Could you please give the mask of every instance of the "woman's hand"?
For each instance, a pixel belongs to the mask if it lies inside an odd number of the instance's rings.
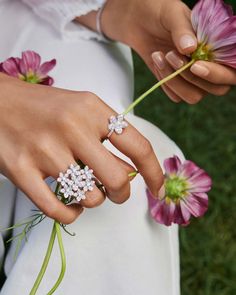
[[[82,211],[82,207],[94,207],[102,203],[105,197],[96,186],[92,192],[85,193],[87,198],[76,205],[66,206],[56,198],[44,181],[47,176],[58,177],[59,173],[65,171],[70,164],[74,163],[79,159],[94,170],[94,174],[104,185],[108,196],[114,203],[121,203],[127,200],[130,194],[130,179],[127,175],[136,169],[115,156],[102,145],[102,140],[108,135],[108,118],[116,113],[95,95],[88,92],[78,92],[38,85],[29,84],[7,76],[0,73],[0,110],[1,114],[0,119],[0,172],[6,176],[23,191],[27,194],[32,201],[48,216],[66,224],[72,222]],[[111,134],[110,142],[123,153],[131,159],[144,178],[152,192],[157,195],[163,181],[163,176],[157,159],[150,144],[130,123],[122,135]]]
[[[124,43],[128,45],[138,53],[158,79],[162,79],[183,65],[187,60],[186,56],[194,51],[197,46],[197,40],[193,31],[190,18],[191,11],[181,0],[108,0],[102,15],[102,28],[104,33],[110,38]],[[199,102],[208,92],[217,95],[222,95],[228,92],[231,85],[236,84],[236,71],[230,68],[214,63],[199,61],[192,66],[190,70],[186,70],[183,74],[165,84],[163,88],[166,93],[173,101],[178,102],[183,100],[191,104]]]

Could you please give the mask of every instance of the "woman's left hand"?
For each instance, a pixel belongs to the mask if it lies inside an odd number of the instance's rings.
[[[159,80],[167,76],[187,62],[187,56],[195,50],[197,46],[197,40],[191,24],[191,11],[182,1],[178,0],[108,0],[102,15],[102,28],[105,35],[112,39],[122,42],[128,45],[136,51]],[[178,102],[183,100],[191,104],[199,102],[206,94],[223,95],[229,91],[231,86],[236,84],[236,71],[228,67],[219,64],[203,61],[197,61],[194,65],[179,76],[165,84],[163,88],[166,93],[173,101]]]

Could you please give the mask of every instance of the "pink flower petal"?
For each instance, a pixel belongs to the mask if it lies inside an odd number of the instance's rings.
[[[162,209],[163,214],[162,219],[163,217],[163,224],[167,225],[165,226],[170,226],[173,222],[175,210],[176,206],[174,202],[171,201],[170,204],[166,204],[165,200],[164,202],[163,200],[163,211]]]
[[[193,27],[197,35],[199,42],[208,42],[209,36],[213,35],[216,30],[212,30],[212,28],[218,28],[219,24],[220,24],[228,18],[232,16],[233,12],[231,6],[227,5],[221,0],[201,0],[193,7],[191,18]]]
[[[181,202],[182,213],[184,208],[188,210],[194,217],[200,217],[204,215],[208,208],[208,200],[206,203],[206,199],[198,197],[192,194],[191,194]]]
[[[37,70],[38,75],[43,77],[47,75],[49,71],[50,71],[55,67],[56,63],[56,59],[52,59],[51,61],[46,62],[41,65],[38,71]]]
[[[199,187],[200,188],[202,192],[202,189],[205,189],[205,193],[206,192],[211,189],[212,181],[208,174],[203,170],[201,169],[199,169],[199,171],[191,176],[188,180],[188,182],[190,186],[189,190],[192,191],[198,191]]]
[[[183,205],[183,201],[181,199],[179,206],[177,206],[178,210],[176,213],[176,221],[179,221],[175,223],[177,223],[181,225],[188,225],[189,223],[190,217],[191,219],[191,214],[189,210]],[[177,215],[178,213],[178,217]],[[180,222],[181,220],[181,224]]]
[[[167,204],[164,198],[163,200],[155,199],[152,196],[152,195],[149,190],[147,190],[147,194],[149,207],[151,215],[155,221],[161,224],[166,224],[164,225],[169,226],[172,224],[174,216],[175,210],[175,205],[171,200],[170,204]]]
[[[167,175],[177,174],[178,171],[181,166],[181,162],[179,158],[177,157],[179,156],[175,156],[173,157],[172,157],[165,159],[164,164],[164,168]]]
[[[22,58],[20,62],[20,69],[22,74],[27,75],[27,74],[29,71],[36,72],[38,69],[40,65],[41,59],[40,55],[33,51],[29,51],[31,50],[27,51],[24,51],[22,54]]]
[[[217,30],[214,31],[214,34],[210,34],[209,43],[212,45],[214,50],[218,49],[222,47],[231,45],[235,45],[236,41],[236,16],[232,16],[232,17],[226,20],[217,27]]]
[[[19,62],[19,59],[11,57],[11,58],[8,59],[2,63],[2,68],[5,73],[11,76],[16,77],[18,78],[20,73],[19,66],[18,67]]]
[[[156,205],[157,201],[157,199],[155,199],[149,189],[146,189],[146,193],[148,201],[149,207],[151,208]]]
[[[39,84],[50,86],[52,86],[54,83],[54,79],[52,77],[48,76],[42,80]]]
[[[200,168],[193,162],[188,160],[184,161],[179,170],[178,175],[185,178],[188,178],[195,174]]]

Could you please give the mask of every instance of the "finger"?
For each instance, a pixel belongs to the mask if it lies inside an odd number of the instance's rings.
[[[57,150],[57,149],[52,146],[48,149],[44,146],[45,150],[47,150],[47,151],[43,156],[41,159],[41,164],[42,166],[41,171],[43,172],[44,178],[51,176],[55,178],[56,180],[58,177],[60,172],[64,173],[69,167],[72,164],[76,164],[76,162],[71,152],[64,149]],[[101,189],[100,191],[95,185],[93,191],[89,192],[90,191],[86,192],[86,199],[80,201],[79,204],[84,207],[89,208],[96,207],[100,205],[104,202],[105,198],[104,191],[103,193]]]
[[[91,138],[83,139],[83,145],[77,143],[74,147],[74,152],[77,156],[82,162],[90,167],[94,170],[94,175],[101,181],[105,188],[108,196],[113,202],[120,204],[124,202],[129,198],[130,194],[130,185],[129,178],[127,172],[117,159],[117,158],[112,155],[100,142],[95,140]],[[135,167],[131,170],[134,171]]]
[[[186,55],[192,53],[197,47],[198,42],[191,24],[191,10],[183,3],[180,0],[177,4],[177,1],[170,9],[168,5],[168,10],[163,15],[163,23],[166,29],[171,33],[173,41],[177,49],[181,54]]]
[[[224,85],[217,85],[200,78],[195,75],[188,69],[179,74],[185,79],[185,80],[198,87],[209,93],[216,95],[224,95],[230,90],[230,86]],[[169,64],[176,70],[180,68],[189,61],[188,60],[188,59],[177,52],[175,51],[171,51],[167,53],[165,57]]]
[[[12,179],[17,187],[22,190],[43,213],[47,216],[64,224],[68,224],[71,223],[82,213],[83,209],[80,205],[76,204],[71,205],[67,206],[60,201],[50,189],[44,181],[40,172],[33,168],[22,169],[16,169],[16,174],[12,175],[11,179]]]
[[[182,77],[178,76],[173,79],[167,82],[166,85],[178,96],[183,100],[190,104],[194,104],[198,102],[202,99],[204,95],[204,91],[197,87],[184,80]],[[163,63],[163,67],[161,68],[157,68],[159,74],[161,78],[162,79],[168,76],[173,73],[173,69],[172,68],[165,60],[164,56],[162,52],[156,52],[152,55],[155,62],[156,58],[157,60],[157,55],[159,60],[162,59]],[[157,66],[159,65],[156,62]]]
[[[173,92],[167,85],[164,84],[161,86],[163,90],[166,94],[173,102],[178,103],[182,101],[182,99]],[[161,77],[156,66],[154,65],[155,70],[154,71],[154,72],[155,75],[160,82],[161,78]]]
[[[211,62],[203,61],[197,61],[192,65],[191,69],[190,69],[193,74],[212,83],[216,84],[235,85],[236,85],[236,70],[229,67],[227,67],[223,65]]]
[[[117,148],[128,157],[130,158],[135,165],[142,176],[143,176],[146,183],[149,188],[154,195],[158,195],[158,193],[163,183],[163,174],[156,156],[150,143],[146,138],[139,133],[139,131],[130,124],[125,130],[121,136],[114,133],[109,137],[109,139],[113,145]]]
[[[134,173],[135,172],[139,173],[138,172],[133,166],[132,166],[128,163],[117,156],[110,152],[119,162],[121,166],[122,166],[125,171],[127,171],[127,176],[128,174],[129,178],[130,181],[134,179],[136,175],[129,176],[129,175]]]
[[[104,202],[105,199],[105,195],[103,190],[101,190],[96,187],[95,188],[92,192],[87,192],[86,194],[86,198],[85,200],[81,200],[80,203],[83,207],[90,208],[96,207],[100,205]],[[117,156],[110,152],[113,157],[115,157],[120,164],[121,167],[126,171],[127,175],[128,175],[133,172],[136,172],[135,168]],[[135,176],[134,174],[133,176],[129,177],[130,182]]]
[[[86,194],[86,199],[80,201],[80,205],[86,208],[92,208],[97,207],[102,204],[105,200],[105,194],[103,190],[98,188],[99,187],[95,186],[94,187],[93,191],[87,191]]]

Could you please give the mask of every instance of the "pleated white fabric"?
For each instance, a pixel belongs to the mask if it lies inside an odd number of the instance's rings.
[[[166,227],[155,223],[148,214],[147,202],[145,194],[145,184],[139,175],[132,183],[132,194],[129,200],[121,205],[114,204],[108,200],[98,208],[86,210],[81,217],[68,228],[77,234],[75,238],[63,233],[63,237],[67,258],[67,272],[63,282],[55,294],[106,295],[179,295],[179,259],[178,226]],[[0,61],[10,56],[19,56],[23,50],[31,49],[37,51],[44,60],[56,57],[58,63],[52,74],[58,87],[76,90],[86,90],[94,92],[119,113],[130,103],[133,96],[133,83],[132,62],[130,49],[120,44],[105,44],[90,40],[85,41],[80,38],[64,39],[56,32],[54,28],[34,14],[26,5],[16,0],[4,1],[0,6],[0,28],[0,39],[5,41],[0,44]],[[5,271],[7,275],[7,279],[1,291],[1,295],[28,295],[40,268],[47,246],[52,226],[52,221],[47,219],[34,229],[30,235],[28,242],[23,245],[16,262],[14,259],[14,242],[7,254],[5,262]],[[3,185],[0,184],[0,221],[4,226],[10,223],[12,208],[14,209],[14,223],[32,214],[33,205],[21,191],[14,193],[14,188],[7,180],[3,179]],[[183,158],[181,151],[166,135],[156,127],[148,122],[131,114],[127,119],[135,126],[151,141],[161,164],[166,157],[176,154]],[[60,256],[56,245],[49,268],[37,294],[44,295],[49,291],[58,276],[60,268]],[[125,159],[114,147],[107,143],[107,147],[119,156]],[[4,250],[1,235],[0,240],[0,259],[3,258]],[[16,200],[14,206],[14,198],[16,194]]]

